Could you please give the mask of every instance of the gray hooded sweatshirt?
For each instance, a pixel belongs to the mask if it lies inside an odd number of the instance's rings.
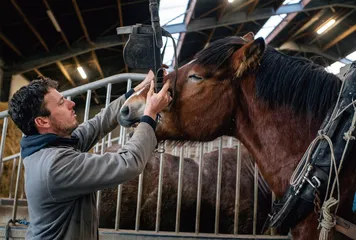
[[[109,188],[133,179],[142,172],[156,145],[157,141],[154,131],[155,123],[151,118],[144,116],[132,137],[117,153],[106,153],[102,155],[87,153],[101,138],[118,126],[117,118],[121,107],[126,98],[122,96],[104,109],[92,119],[80,125],[72,134],[72,139],[64,139],[59,137],[37,135],[44,138],[49,137],[48,144],[37,144],[38,142],[25,139],[21,142],[23,151],[30,155],[24,157],[25,177],[25,188],[28,204],[30,223],[27,233],[26,239],[60,239],[91,240],[98,239],[98,218],[96,208],[96,191],[100,189]]]

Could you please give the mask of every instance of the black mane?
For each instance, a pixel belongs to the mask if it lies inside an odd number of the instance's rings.
[[[322,67],[306,59],[288,56],[281,53],[275,50],[271,47],[267,47],[260,63],[261,64],[256,73],[256,96],[268,103],[270,107],[283,106],[290,106],[298,113],[319,118],[324,118],[331,105],[336,102],[341,83],[340,79],[333,74],[329,73]],[[214,72],[228,65],[234,52],[240,48],[245,42],[239,37],[230,37],[216,40],[206,48],[196,54],[196,64],[206,67],[210,72]]]
[[[340,89],[341,83],[340,79],[332,73],[328,73],[323,67],[303,58],[291,57],[283,54],[268,46],[265,52],[260,63],[261,65],[257,72],[256,85],[257,97],[267,101],[271,107],[278,106],[290,106],[298,113],[302,113],[319,118],[324,118],[329,109],[336,100]]]
[[[219,69],[225,65],[225,66],[229,63],[232,56],[235,51],[242,47],[245,42],[239,37],[227,37],[229,38],[224,38],[217,40],[213,42],[206,48],[202,50],[195,55],[196,63],[200,65],[208,67],[211,72],[214,72]]]

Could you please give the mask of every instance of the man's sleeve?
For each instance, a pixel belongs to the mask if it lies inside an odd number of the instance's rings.
[[[129,92],[110,103],[108,107],[101,110],[101,112],[91,119],[81,124],[77,127],[71,135],[79,138],[78,149],[84,152],[89,151],[99,140],[105,136],[115,128],[118,126],[118,121],[117,121],[119,114],[120,109],[126,100],[134,91],[132,88]]]
[[[93,192],[97,190],[116,186],[132,179],[139,175],[143,170],[153,151],[157,143],[157,140],[152,126],[145,122],[141,122],[136,129],[131,139],[116,153],[106,153],[103,155],[77,152],[74,150],[59,151],[56,157],[51,164],[49,169],[47,182],[49,191],[55,201],[60,201],[69,200],[85,194]]]

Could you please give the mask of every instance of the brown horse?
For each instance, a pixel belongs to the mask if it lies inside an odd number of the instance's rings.
[[[236,167],[236,148],[224,148],[222,152],[222,169],[224,173],[222,179],[219,233],[233,233],[234,227]],[[217,165],[218,151],[214,151],[203,155],[202,176],[202,191],[200,225],[199,232],[214,233]],[[178,181],[179,157],[168,154],[163,154],[164,163],[162,193],[162,203],[160,231],[174,231],[175,227]],[[240,234],[251,234],[253,223],[253,202],[254,168],[252,159],[246,148],[241,147],[241,155],[240,196],[239,223],[238,230]],[[155,153],[146,165],[143,176],[143,186],[140,225],[140,230],[155,230],[155,224],[157,203],[159,168],[159,154]],[[194,232],[197,200],[197,194],[198,164],[192,159],[184,158],[184,172],[182,196],[180,232]],[[134,229],[136,212],[138,185],[138,178],[123,184],[120,229]],[[100,227],[107,228],[114,228],[117,193],[117,188],[102,191],[100,218]],[[259,207],[262,211],[257,215],[257,231],[261,229],[271,205],[271,194],[264,180],[260,176],[258,197]],[[105,151],[115,152],[119,149],[119,145],[114,145]]]
[[[173,87],[175,101],[172,106],[161,113],[161,119],[156,131],[157,137],[161,140],[168,139],[172,140],[209,141],[219,136],[227,135],[236,137],[245,145],[256,161],[263,176],[278,197],[282,197],[289,184],[289,180],[296,166],[310,143],[315,137],[320,126],[328,110],[336,101],[341,82],[339,78],[327,72],[322,68],[305,59],[287,56],[265,45],[263,38],[253,39],[253,34],[249,33],[243,37],[228,37],[216,41],[196,55],[195,59],[178,70],[178,78]],[[356,224],[356,216],[352,212],[352,201],[356,184],[356,159],[349,159],[344,163],[340,178],[341,197],[338,215]],[[143,114],[140,110],[145,102],[145,90],[129,98],[122,109],[121,124],[130,125]],[[312,213],[292,228],[293,239],[318,239],[318,225],[317,214]],[[176,73],[172,73],[167,78],[174,79]],[[353,151],[349,158],[355,156]],[[349,238],[339,236],[344,239]]]

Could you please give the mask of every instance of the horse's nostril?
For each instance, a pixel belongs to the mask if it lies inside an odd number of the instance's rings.
[[[130,110],[128,106],[124,106],[121,110],[121,116],[126,118],[127,117],[129,116],[130,112]]]

